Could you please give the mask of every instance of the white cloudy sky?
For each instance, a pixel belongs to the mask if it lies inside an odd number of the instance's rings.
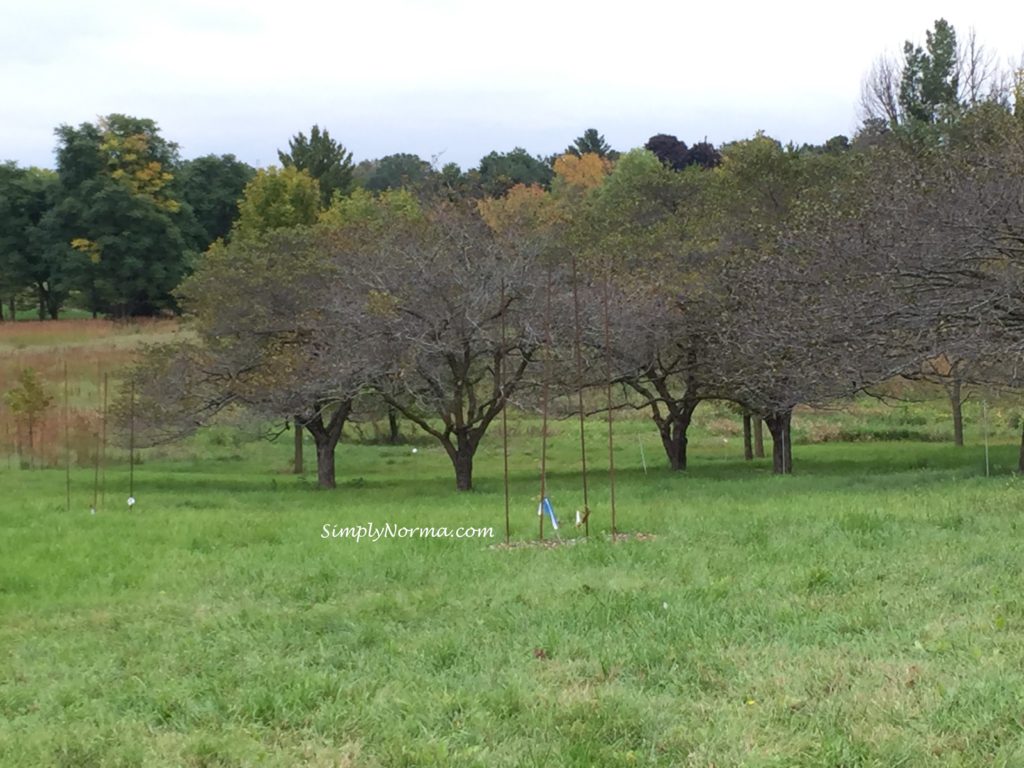
[[[544,156],[562,149],[587,127],[596,126],[617,149],[641,145],[653,133],[672,133],[689,142],[706,137],[715,144],[764,130],[783,140],[816,142],[855,130],[861,79],[878,53],[897,52],[905,38],[920,40],[936,18],[945,17],[962,33],[972,27],[1004,66],[1024,53],[1024,3],[868,0],[848,4],[787,2],[692,3],[681,0],[576,1],[395,0],[280,3],[257,0],[0,0],[0,159],[52,166],[53,128],[116,111],[156,119],[166,137],[180,143],[183,157],[232,152],[252,164],[270,164],[291,135],[318,122],[362,159],[401,151],[472,166],[491,149],[507,150],[517,145]]]

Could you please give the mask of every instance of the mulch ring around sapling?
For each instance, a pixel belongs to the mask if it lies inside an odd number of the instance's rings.
[[[492,545],[488,548],[498,550],[510,550],[528,548],[552,549],[567,546],[571,546],[581,543],[585,543],[589,540],[584,536],[560,538],[556,537],[546,537],[542,540],[534,539],[512,541],[508,543],[500,543]],[[613,537],[609,534],[601,534],[600,538],[607,541],[622,542],[634,541],[641,542],[653,541],[658,537],[654,534],[640,532],[628,533],[618,532]]]

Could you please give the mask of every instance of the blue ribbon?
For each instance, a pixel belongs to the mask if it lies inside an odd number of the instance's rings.
[[[546,496],[542,501],[541,505],[542,511],[547,512],[550,518],[553,529],[557,531],[558,529],[558,523],[551,502]]]

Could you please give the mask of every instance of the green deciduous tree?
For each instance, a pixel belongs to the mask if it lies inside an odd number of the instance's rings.
[[[485,194],[498,198],[517,184],[531,185],[536,184],[547,189],[554,175],[551,167],[540,158],[532,156],[523,148],[518,147],[507,153],[492,152],[481,159],[479,166],[480,183]]]
[[[399,153],[386,156],[377,160],[369,161],[360,164],[360,177],[364,188],[373,192],[380,192],[396,189],[421,189],[430,179],[433,173],[431,165],[416,154]]]
[[[170,293],[188,270],[190,246],[186,233],[196,231],[191,209],[181,201],[173,174],[178,164],[177,145],[162,138],[154,121],[115,114],[75,127],[63,125],[56,130],[58,138],[57,161],[60,184],[55,205],[42,224],[52,258],[68,264],[70,284],[83,294],[93,313],[149,314],[175,306]]]
[[[319,213],[321,197],[318,182],[307,173],[292,166],[281,169],[273,167],[259,170],[246,186],[239,207],[240,215],[233,231],[233,237],[247,238],[275,230],[315,224]]]
[[[255,174],[255,169],[231,155],[209,155],[182,162],[177,178],[183,200],[191,207],[198,226],[198,250],[203,251],[217,239],[226,237],[239,216],[239,202],[247,184]]]
[[[75,193],[65,196],[46,217],[44,223],[51,259],[67,264],[67,283],[82,293],[87,305],[95,315],[101,312],[119,316],[148,315],[175,307],[171,293],[187,272],[187,243],[174,216],[112,179],[99,178],[81,186]]]
[[[32,289],[37,299],[40,319],[56,315],[67,294],[66,264],[55,258],[40,226],[53,204],[57,188],[57,177],[53,172],[34,168],[22,169],[11,163],[0,164],[0,297],[9,301],[13,314],[14,296],[26,289]]]

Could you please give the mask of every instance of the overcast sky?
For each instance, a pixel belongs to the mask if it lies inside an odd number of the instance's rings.
[[[869,0],[847,4],[780,2],[719,3],[528,0],[505,4],[483,0],[396,0],[274,3],[253,0],[0,0],[0,159],[53,167],[54,127],[117,112],[156,119],[165,137],[179,143],[183,157],[229,152],[254,165],[270,165],[291,135],[318,122],[362,160],[402,151],[471,167],[487,152],[520,146],[543,156],[562,150],[587,127],[597,127],[618,150],[638,146],[655,133],[672,133],[689,143],[706,137],[715,144],[765,131],[783,141],[816,142],[856,129],[861,77],[882,52],[897,53],[906,38],[924,43],[924,32],[941,15],[962,34],[972,27],[1004,66],[1024,53],[1024,3]]]

